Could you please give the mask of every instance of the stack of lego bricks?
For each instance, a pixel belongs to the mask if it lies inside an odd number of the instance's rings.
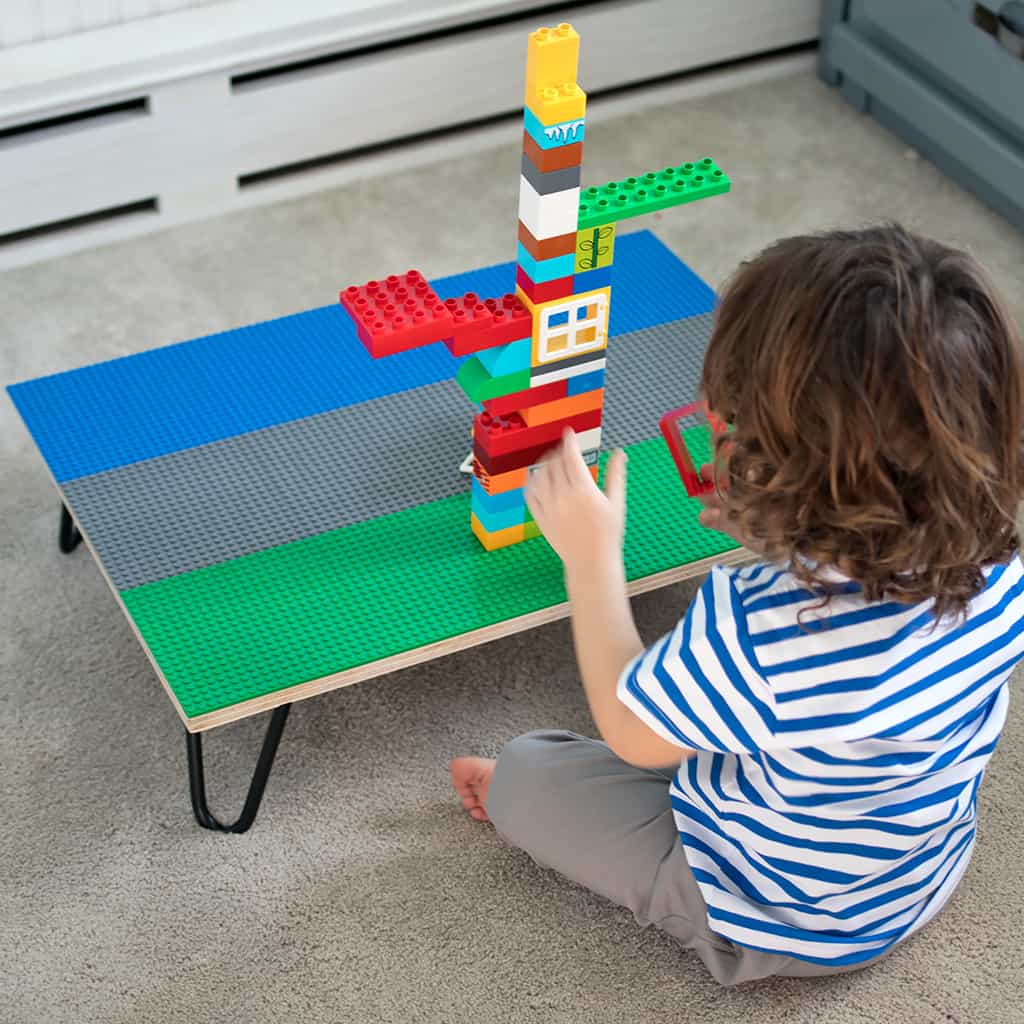
[[[580,37],[569,25],[535,31],[528,43],[515,293],[532,315],[531,338],[478,354],[461,368],[457,378],[470,398],[484,407],[473,423],[474,468],[471,527],[486,549],[505,547],[538,534],[525,503],[524,488],[529,467],[560,440],[566,428],[573,429],[596,478],[601,431],[610,295],[610,271],[614,230],[610,223],[577,232],[586,98],[576,81]]]

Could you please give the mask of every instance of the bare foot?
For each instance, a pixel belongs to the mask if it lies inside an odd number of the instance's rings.
[[[455,789],[462,800],[462,805],[474,819],[481,821],[490,821],[486,811],[486,800],[496,764],[495,760],[480,757],[465,756],[454,758],[450,764],[451,777]]]

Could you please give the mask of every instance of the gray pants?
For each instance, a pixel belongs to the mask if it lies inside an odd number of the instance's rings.
[[[528,853],[538,863],[630,910],[641,926],[654,925],[697,952],[718,983],[730,985],[774,975],[802,977],[841,973],[864,966],[832,968],[738,946],[712,933],[708,925],[706,906],[680,842],[669,800],[671,772],[634,768],[616,757],[604,743],[566,732],[545,731],[526,734],[511,741],[500,754],[487,799],[487,813],[504,839]]]

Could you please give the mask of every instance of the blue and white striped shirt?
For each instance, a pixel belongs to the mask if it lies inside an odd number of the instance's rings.
[[[711,930],[737,944],[824,964],[856,963],[878,955],[926,923],[948,899],[967,866],[974,845],[977,789],[1006,717],[1009,674],[1024,652],[1024,569],[1016,558],[986,571],[987,588],[971,602],[966,621],[933,625],[929,604],[867,603],[856,584],[837,577],[835,598],[825,612],[809,610],[818,600],[783,567],[763,564],[738,570],[715,567],[679,626],[626,667],[617,687],[620,699],[660,736],[697,754],[683,760],[669,791],[681,839],[706,902]]]

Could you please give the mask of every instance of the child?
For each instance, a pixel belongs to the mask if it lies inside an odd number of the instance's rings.
[[[563,732],[537,732],[512,740],[495,761],[458,757],[450,769],[465,808],[543,864],[611,899],[695,949],[719,983],[732,984],[770,975],[810,976],[856,969],[882,957],[940,911],[965,871],[974,844],[977,791],[1006,716],[1008,675],[1024,652],[1024,582],[1014,518],[1024,489],[1024,370],[1017,331],[981,268],[962,252],[891,226],[782,240],[740,268],[724,293],[704,363],[702,386],[710,408],[732,427],[718,442],[714,474],[718,491],[699,517],[759,553],[756,565],[714,569],[676,629],[645,651],[631,617],[622,557],[626,474],[623,452],[610,459],[603,494],[593,483],[570,433],[529,480],[528,507],[564,564],[579,669],[602,743]]]

